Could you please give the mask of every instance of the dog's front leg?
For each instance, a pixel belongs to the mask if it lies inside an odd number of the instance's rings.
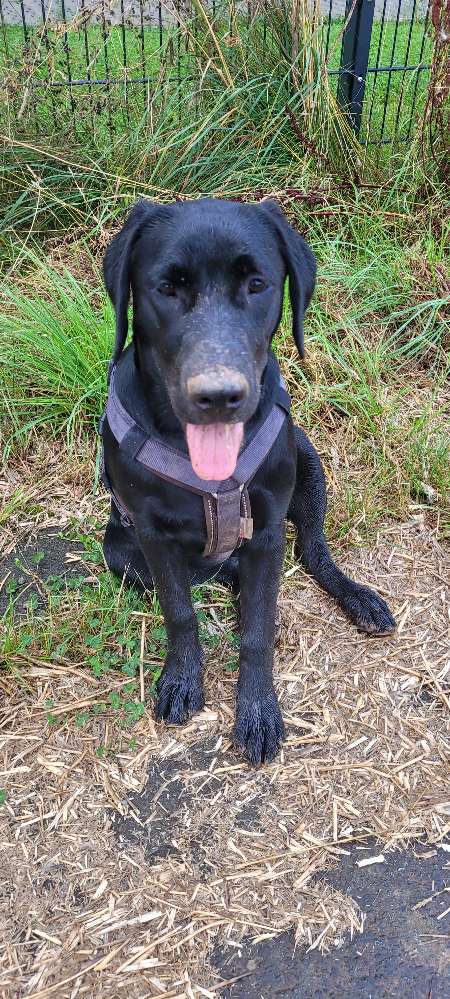
[[[168,545],[140,533],[139,539],[153,579],[162,610],[167,634],[168,648],[164,668],[157,685],[156,717],[174,724],[182,724],[193,714],[203,708],[204,702],[202,679],[202,653],[198,635],[198,626],[192,602],[188,566],[182,549],[177,545]]]
[[[277,599],[285,546],[285,534],[284,525],[277,525],[257,533],[252,540],[246,543],[239,556],[240,569],[241,641],[239,678],[237,686],[236,705],[235,743],[253,764],[270,761],[276,756],[284,736],[284,728],[281,714],[273,684],[273,656]]]

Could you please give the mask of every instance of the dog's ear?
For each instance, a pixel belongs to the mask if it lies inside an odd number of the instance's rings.
[[[292,313],[293,327],[293,335],[300,357],[304,359],[304,315],[312,297],[315,285],[316,275],[316,261],[313,253],[301,235],[290,226],[278,205],[275,201],[268,200],[262,202],[260,207],[267,213],[278,234],[281,252],[284,259],[289,281],[289,290]]]
[[[157,211],[159,206],[149,201],[140,200],[132,208],[120,232],[113,238],[106,251],[103,264],[104,281],[115,310],[116,320],[116,330],[113,363],[116,363],[125,345],[128,329],[128,305],[130,293],[130,260],[133,246],[144,225],[152,219]]]

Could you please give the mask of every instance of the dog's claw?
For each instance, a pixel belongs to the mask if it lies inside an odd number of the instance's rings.
[[[204,708],[204,699],[203,688],[200,670],[183,670],[178,667],[167,664],[164,669],[157,684],[157,692],[156,715],[157,720],[163,720],[170,724],[183,724],[194,714]]]
[[[396,629],[396,623],[385,601],[374,591],[368,587],[354,583],[343,596],[339,602],[347,615],[357,628],[369,634],[376,635],[389,635]]]
[[[275,691],[271,690],[268,694],[260,695],[238,695],[236,710],[236,721],[234,731],[234,742],[237,748],[241,750],[250,763],[254,765],[270,762],[275,758],[279,751],[285,734],[284,726]]]

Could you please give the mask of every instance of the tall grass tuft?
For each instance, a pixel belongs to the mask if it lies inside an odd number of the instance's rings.
[[[56,435],[65,432],[70,447],[76,431],[92,430],[101,413],[105,395],[107,362],[111,352],[113,315],[105,296],[98,288],[91,289],[80,283],[66,268],[62,272],[31,250],[27,250],[24,258],[29,276],[19,282],[12,280],[3,285],[0,318],[0,383],[6,417],[3,428],[6,443],[9,448],[17,439],[26,440],[33,429],[44,428],[48,434]]]
[[[318,0],[310,8],[306,0],[278,0],[263,10],[257,3],[250,24],[236,11],[230,23],[219,4],[214,17],[199,0],[193,0],[196,16],[183,20],[166,40],[158,77],[143,103],[136,89],[129,96],[129,122],[123,115],[124,95],[118,90],[111,121],[102,113],[93,114],[88,100],[76,111],[75,138],[68,142],[67,126],[73,118],[64,103],[61,108],[61,128],[56,131],[51,114],[36,139],[12,127],[4,133],[0,183],[0,206],[3,210],[0,233],[4,245],[13,229],[20,234],[32,228],[34,235],[58,233],[68,225],[95,228],[139,193],[162,200],[178,195],[193,197],[203,194],[233,197],[262,190],[272,192],[289,187],[306,189],[319,170],[324,175],[352,176],[362,151],[338,108],[325,67]],[[179,53],[180,76],[176,80],[173,52]]]

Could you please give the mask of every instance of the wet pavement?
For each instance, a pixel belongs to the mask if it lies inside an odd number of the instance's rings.
[[[363,933],[345,939],[343,945],[323,956],[317,950],[309,952],[303,947],[295,948],[293,934],[289,933],[253,946],[246,942],[241,951],[217,951],[212,961],[224,980],[239,979],[220,994],[229,999],[268,999],[271,995],[291,999],[376,999],[446,999],[450,998],[450,913],[442,916],[450,905],[450,853],[441,849],[419,848],[413,853],[394,852],[385,854],[385,863],[359,869],[356,860],[379,853],[379,848],[373,844],[368,850],[353,850],[335,871],[329,872],[323,878],[329,885],[352,896],[366,916]]]

